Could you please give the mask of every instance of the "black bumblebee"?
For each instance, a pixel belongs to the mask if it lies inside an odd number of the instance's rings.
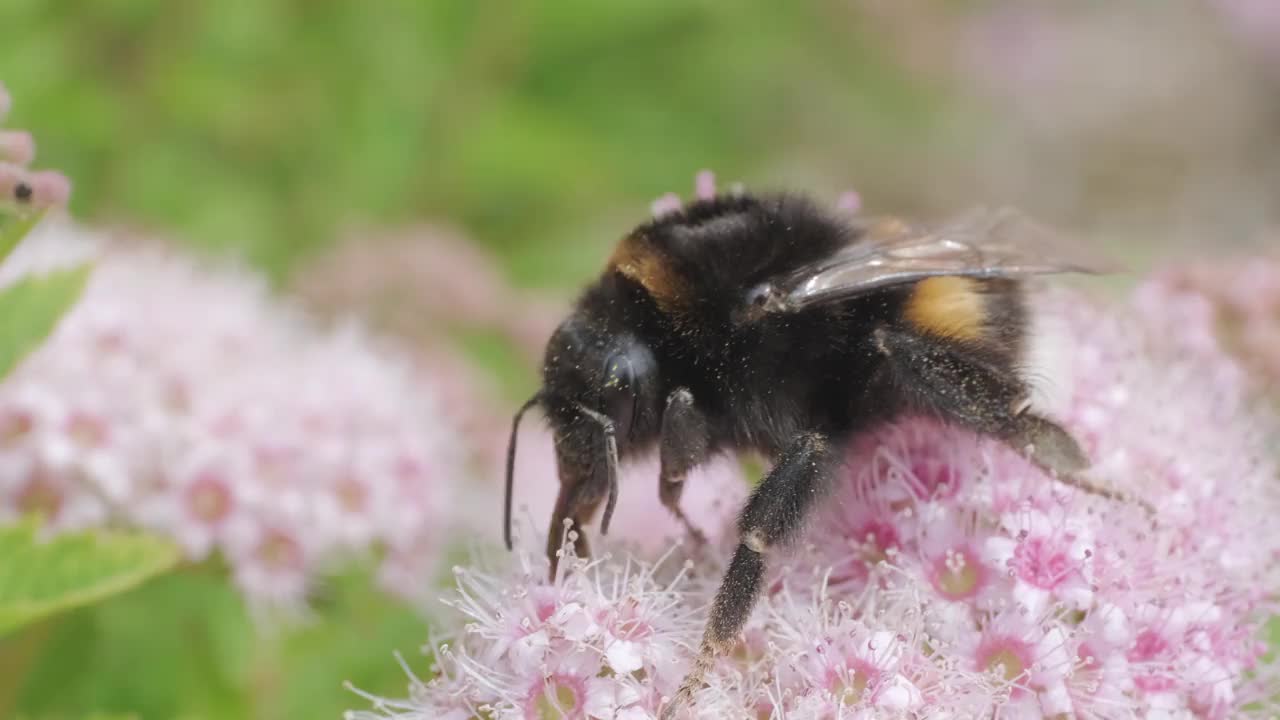
[[[904,413],[925,413],[1007,442],[1067,483],[1108,496],[1075,475],[1087,466],[1086,456],[1066,430],[1029,410],[1029,385],[1019,371],[1027,316],[1019,278],[1044,273],[1093,271],[1091,265],[1064,257],[1043,229],[1013,211],[977,211],[933,230],[896,220],[852,221],[798,196],[731,194],[702,199],[638,227],[620,242],[599,279],[587,289],[547,344],[542,389],[516,414],[508,456],[504,538],[510,548],[511,487],[516,429],[525,410],[539,405],[552,425],[561,484],[546,545],[553,573],[566,524],[577,530],[579,553],[588,552],[583,526],[604,506],[600,533],[606,533],[616,504],[618,458],[658,448],[660,459],[658,490],[662,503],[697,536],[679,507],[686,473],[716,452],[758,451],[773,461],[772,469],[756,488],[737,519],[740,541],[712,607],[696,664],[663,717],[688,701],[717,655],[731,649],[761,590],[767,550],[798,535],[810,510],[828,492],[850,438]]]

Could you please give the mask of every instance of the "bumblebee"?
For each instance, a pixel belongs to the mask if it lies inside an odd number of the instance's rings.
[[[603,507],[600,534],[607,533],[617,500],[618,460],[656,449],[661,459],[657,488],[662,504],[700,538],[680,508],[685,476],[715,453],[759,452],[773,465],[754,489],[736,521],[739,541],[709,614],[698,657],[676,697],[663,709],[665,719],[689,701],[717,656],[732,648],[755,603],[765,577],[767,551],[797,536],[814,506],[830,491],[850,439],[904,414],[927,414],[1006,442],[1063,482],[1110,497],[1077,475],[1087,466],[1086,456],[1067,430],[1030,410],[1030,386],[1019,369],[1028,324],[1022,286],[1028,275],[1095,271],[1095,265],[1068,257],[1045,229],[1013,210],[979,210],[934,228],[893,219],[851,220],[792,193],[757,196],[739,193],[703,198],[637,227],[618,244],[599,279],[587,288],[547,344],[540,390],[515,414],[508,454],[504,538],[511,548],[511,496],[516,434],[523,413],[537,405],[553,427],[560,485],[546,546],[553,576],[565,527],[576,530],[579,553],[589,553],[584,527]]]

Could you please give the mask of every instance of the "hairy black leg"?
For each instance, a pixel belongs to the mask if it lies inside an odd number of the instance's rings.
[[[1090,493],[1113,499],[1124,499],[1123,494],[1096,485],[1078,475],[1089,467],[1089,460],[1074,438],[1056,423],[1028,411],[1029,389],[1013,367],[1004,367],[952,341],[883,326],[874,332],[873,339],[878,350],[887,358],[887,374],[880,379],[889,383],[910,408],[931,413],[981,433],[996,437],[1020,452],[1061,482]]]
[[[764,554],[768,549],[785,543],[795,537],[803,527],[809,511],[830,487],[838,455],[831,447],[828,438],[818,433],[806,433],[795,438],[782,453],[773,469],[753,492],[738,520],[740,541],[712,605],[697,658],[676,695],[662,710],[661,720],[672,720],[681,707],[687,705],[718,657],[733,647],[753,608],[762,587],[766,566]]]
[[[678,388],[668,396],[661,423],[659,493],[662,504],[679,519],[690,536],[700,544],[705,543],[705,535],[691,523],[680,507],[680,500],[687,474],[707,459],[709,446],[708,424],[705,415],[695,407],[693,396],[686,388]]]

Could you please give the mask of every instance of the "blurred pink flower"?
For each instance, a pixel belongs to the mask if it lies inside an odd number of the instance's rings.
[[[1270,0],[1215,0],[1211,4],[1223,17],[1231,30],[1252,49],[1258,52],[1269,62],[1280,63],[1280,5]]]
[[[721,660],[696,698],[697,716],[804,717],[1269,717],[1275,710],[1276,668],[1263,664],[1263,624],[1275,609],[1280,578],[1279,488],[1271,445],[1274,419],[1254,408],[1247,376],[1172,305],[1163,316],[1137,299],[1121,307],[1102,307],[1074,294],[1052,293],[1036,301],[1043,336],[1031,357],[1033,375],[1049,386],[1037,399],[1038,409],[1063,421],[1084,441],[1094,463],[1088,479],[1124,492],[1143,502],[1104,499],[1055,482],[1004,445],[921,418],[906,418],[861,439],[851,449],[842,487],[795,548],[774,553],[772,579],[736,650]],[[733,543],[731,532],[676,571],[678,555],[660,561],[570,560],[573,570],[548,584],[537,532],[503,572],[459,571],[459,592],[449,603],[464,614],[465,629],[436,658],[442,671],[432,682],[415,681],[407,701],[372,698],[375,710],[350,717],[635,717],[652,717],[689,662],[712,594]],[[608,612],[631,607],[651,634],[611,652]]]
[[[360,233],[319,258],[299,273],[293,290],[318,309],[345,312],[358,310],[379,326],[410,338],[430,337],[434,344],[454,332],[496,331],[528,357],[540,360],[543,347],[566,310],[565,304],[551,297],[512,287],[494,257],[456,231],[435,227],[422,227],[391,233]]]
[[[1165,268],[1142,288],[1140,297],[1145,308],[1152,312],[1177,308],[1180,322],[1194,324],[1204,342],[1215,344],[1219,337],[1250,371],[1258,373],[1271,390],[1280,389],[1280,256],[1265,255],[1224,260],[1189,263]]]
[[[0,269],[0,284],[29,273],[93,258],[95,266],[81,301],[65,316],[51,338],[0,385],[0,519],[42,509],[51,532],[116,522],[143,527],[171,536],[193,561],[220,552],[248,599],[265,606],[301,606],[316,577],[349,555],[385,550],[395,591],[417,596],[431,586],[430,565],[438,556],[450,488],[462,472],[455,436],[441,410],[439,393],[402,353],[349,324],[323,332],[300,313],[273,298],[262,280],[242,270],[216,270],[157,247],[115,244],[65,224],[44,223]],[[418,564],[410,572],[403,554],[411,549]]]
[[[0,129],[0,212],[23,212],[31,210],[41,210],[65,203],[70,194],[70,181],[57,171],[32,171],[26,167],[35,157],[36,148],[32,136],[26,131]],[[4,119],[11,107],[11,99],[4,86],[0,83],[0,123]]]

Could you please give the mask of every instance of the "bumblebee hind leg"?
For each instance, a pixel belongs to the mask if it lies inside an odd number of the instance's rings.
[[[1028,387],[1009,362],[1001,362],[954,340],[888,327],[879,327],[873,333],[873,343],[886,360],[885,371],[878,381],[891,387],[875,387],[875,391],[887,390],[904,399],[908,408],[927,412],[973,430],[1002,440],[1063,483],[1089,493],[1113,499],[1127,499],[1123,493],[1098,486],[1079,475],[1090,466],[1087,456],[1070,433],[1052,421],[1027,411]]]

